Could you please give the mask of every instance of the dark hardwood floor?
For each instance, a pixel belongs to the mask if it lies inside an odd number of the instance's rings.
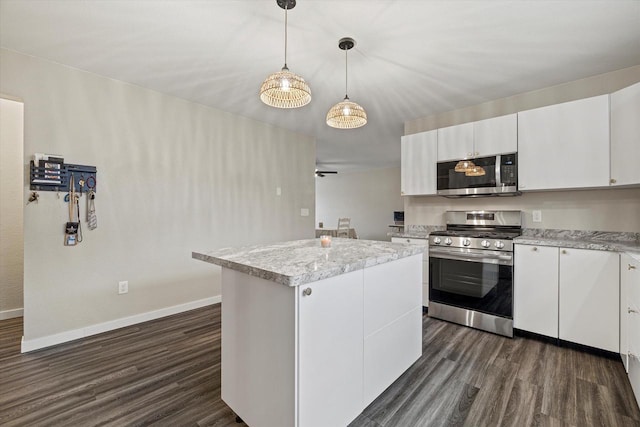
[[[220,400],[220,304],[110,332],[28,354],[19,355],[22,319],[0,320],[0,426],[123,426],[146,425],[169,426],[236,426],[234,413]],[[521,337],[509,339],[429,318],[424,315],[423,356],[353,422],[350,427],[466,425],[474,426],[640,426],[640,413],[620,361]]]

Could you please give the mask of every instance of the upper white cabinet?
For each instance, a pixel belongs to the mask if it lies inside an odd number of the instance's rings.
[[[517,114],[512,114],[504,116],[438,129],[438,161],[456,160],[488,156],[505,153],[512,153],[517,151]]]
[[[568,341],[619,353],[619,257],[617,253],[603,251],[561,248],[560,253],[559,284],[559,338]]]
[[[512,153],[516,152],[518,148],[517,121],[517,114],[502,116],[474,122],[474,149],[475,157],[482,157],[506,153]]]
[[[467,123],[438,129],[437,157],[437,161],[456,160],[474,157],[473,134],[473,123]]]
[[[640,169],[638,165],[640,158],[640,83],[631,86],[611,94],[610,100],[611,104],[611,186],[636,184],[640,184]]]
[[[437,168],[436,160],[437,156],[437,130],[403,136],[401,140],[401,195],[435,195],[437,190],[436,188]]]
[[[604,187],[609,185],[609,94],[540,108],[518,113],[518,134],[519,188],[523,190],[539,190]]]

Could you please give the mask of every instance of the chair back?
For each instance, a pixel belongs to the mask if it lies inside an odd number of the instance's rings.
[[[338,220],[338,224],[336,233],[336,237],[340,237],[349,238],[350,224],[350,218],[339,218]]]

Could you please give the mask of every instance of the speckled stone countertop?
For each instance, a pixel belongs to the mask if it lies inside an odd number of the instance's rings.
[[[627,253],[635,259],[640,260],[640,233],[611,232],[572,230],[523,229],[523,235],[514,239],[514,243],[545,246],[564,247],[582,249],[599,250],[621,252]]]
[[[320,239],[297,240],[272,244],[226,248],[205,252],[192,252],[193,258],[228,268],[288,286],[296,286],[324,279],[418,254],[424,253],[425,248],[417,245],[408,245],[378,241],[338,238],[332,238],[331,248],[321,248]]]
[[[390,232],[386,234],[390,237],[411,238],[419,238],[424,239],[428,238],[430,233],[434,231],[440,231],[445,229],[445,226],[425,225],[406,225],[404,232]]]

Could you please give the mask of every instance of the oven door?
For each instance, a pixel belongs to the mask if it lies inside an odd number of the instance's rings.
[[[429,300],[434,302],[476,311],[502,317],[513,318],[513,254],[509,252],[455,248],[429,247]]]

